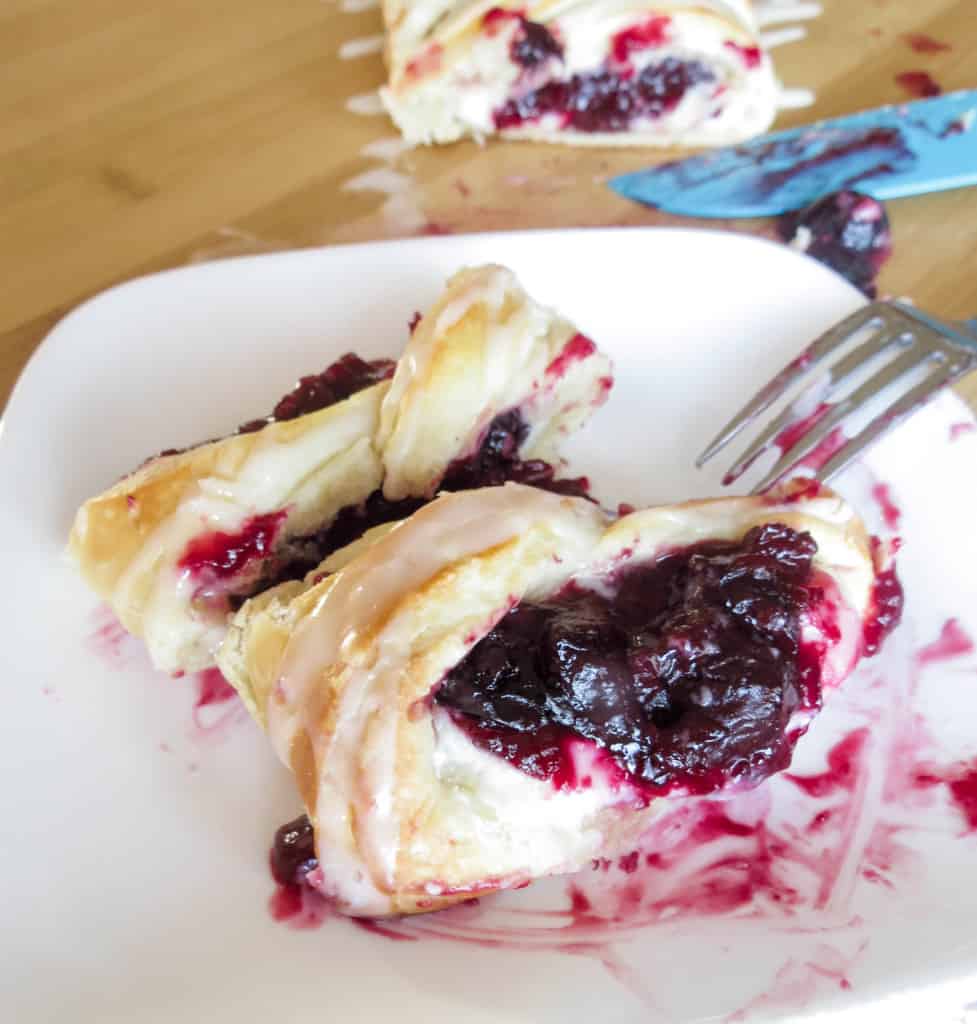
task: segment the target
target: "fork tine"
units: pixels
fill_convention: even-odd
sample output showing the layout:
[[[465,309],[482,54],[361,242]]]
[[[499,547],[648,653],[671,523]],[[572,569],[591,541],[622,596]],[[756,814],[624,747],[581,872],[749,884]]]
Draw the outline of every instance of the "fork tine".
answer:
[[[815,368],[829,355],[861,328],[872,326],[877,330],[883,323],[883,319],[876,313],[865,315],[873,307],[863,307],[827,331],[814,341],[789,363],[750,400],[722,429],[697,458],[695,464],[700,468],[720,451],[753,420],[784,394],[787,389],[804,375]]]
[[[733,483],[776,441],[777,437],[789,429],[791,425],[801,422],[805,417],[795,417],[793,406],[788,406],[774,417],[753,442],[740,456],[731,468],[723,477],[722,482],[725,487]]]
[[[902,327],[877,332],[832,365],[829,371],[830,381],[824,397],[824,401],[854,374],[878,355],[888,350],[902,339],[907,338],[912,339],[912,334]]]
[[[822,402],[830,401],[830,397],[855,372],[907,335],[906,330],[891,330],[879,337],[879,332],[873,333],[868,339],[831,367],[829,381],[821,397]],[[732,484],[771,446],[784,431],[810,417],[797,416],[793,405],[789,405],[773,418],[753,442],[740,456],[723,478],[724,487]],[[809,424],[812,430],[820,421],[820,416]]]
[[[821,482],[827,482],[843,470],[878,439],[913,413],[944,387],[963,375],[969,367],[967,363],[946,365],[938,374],[928,376],[865,427],[858,435],[851,439],[829,459],[816,475]]]
[[[874,396],[932,358],[932,353],[914,346],[887,364],[848,396],[838,402],[791,446],[782,453],[781,457],[770,471],[754,488],[752,494],[762,493],[814,451],[840,422],[851,412],[862,407]]]

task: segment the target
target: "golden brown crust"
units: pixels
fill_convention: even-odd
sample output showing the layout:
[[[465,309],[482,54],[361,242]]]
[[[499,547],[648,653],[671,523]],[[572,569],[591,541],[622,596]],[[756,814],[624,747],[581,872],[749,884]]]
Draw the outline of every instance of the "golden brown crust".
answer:
[[[85,502],[76,517],[69,538],[69,551],[76,560],[89,585],[102,596],[110,596],[113,587],[149,534],[174,513],[193,488],[203,479],[234,479],[258,446],[288,445],[326,421],[341,417],[346,411],[341,403],[294,420],[272,423],[257,432],[238,434],[200,445],[183,452],[153,458],[101,494]],[[389,385],[376,385],[373,401],[377,404]]]
[[[529,432],[520,449],[521,457],[555,461],[564,436],[582,424],[607,397],[612,373],[609,360],[567,320],[530,298],[510,270],[494,264],[460,270],[449,282],[442,297],[416,327],[404,357],[400,361],[381,410],[377,442],[384,460],[384,496],[396,500],[411,495],[432,496],[453,460],[475,451],[491,421],[498,415],[518,408]]]
[[[87,583],[108,602],[127,630],[146,640],[155,664],[169,671],[192,670],[209,665],[226,617],[226,607],[219,598],[203,601],[194,599],[180,563],[191,540],[206,532],[236,533],[254,516],[282,512],[285,521],[276,536],[276,546],[329,522],[343,506],[360,503],[381,484],[382,468],[372,446],[381,401],[390,384],[381,383],[338,404],[293,420],[273,423],[256,432],[227,437],[181,453],[153,459],[103,493],[86,502],[76,516],[69,539],[69,549]]]

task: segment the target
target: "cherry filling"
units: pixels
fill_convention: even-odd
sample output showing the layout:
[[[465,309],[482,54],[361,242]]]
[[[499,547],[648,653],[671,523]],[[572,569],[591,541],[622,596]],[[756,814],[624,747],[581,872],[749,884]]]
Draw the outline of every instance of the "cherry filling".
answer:
[[[309,873],[319,867],[314,845],[314,831],[308,818],[305,814],[282,826],[276,831],[270,855],[270,865],[272,876],[278,884],[286,886],[304,884]]]
[[[392,377],[397,362],[385,358],[366,362],[353,353],[346,353],[319,374],[302,377],[292,390],[277,403],[272,413],[266,417],[248,421],[237,428],[237,434],[256,432],[273,422],[290,420],[338,403],[367,388]],[[165,449],[145,462],[164,456],[176,455],[211,442],[203,441],[185,448]]]
[[[192,539],[177,565],[192,575],[198,599],[235,608],[251,596],[284,581],[301,578],[333,552],[360,538],[371,527],[406,518],[427,502],[421,497],[389,502],[378,489],[362,505],[345,507],[323,530],[275,544],[288,513],[287,508],[249,518],[235,533],[216,531]],[[529,434],[528,426],[519,410],[511,410],[493,419],[477,451],[450,464],[438,489],[452,491],[500,485],[509,480],[567,495],[586,497],[589,486],[587,478],[557,479],[554,466],[542,460],[521,460],[519,450]],[[270,417],[245,423],[238,432],[255,432],[272,422],[292,419],[340,402],[362,390],[392,376],[396,364],[391,360],[365,361],[349,352],[320,374],[303,377],[293,390],[279,401]],[[561,376],[570,364],[593,354],[594,343],[578,333],[547,369],[547,375]],[[410,323],[411,332],[415,329],[419,314]]]
[[[713,73],[699,61],[685,61],[670,57],[646,67],[636,75],[630,66],[615,70],[607,68],[588,74],[576,74],[566,81],[551,81],[506,102],[493,113],[495,127],[500,130],[535,122],[550,114],[561,115],[562,127],[584,132],[614,132],[627,130],[634,121],[644,118],[658,118],[675,108],[689,89],[698,84],[715,80]]]
[[[286,421],[339,403],[361,391],[393,376],[396,366],[396,361],[388,359],[365,361],[353,353],[347,353],[319,374],[302,377],[293,389],[277,403],[271,415],[264,419],[250,421],[239,428],[238,433],[257,431],[271,422]]]
[[[542,460],[522,460],[519,456],[519,449],[528,436],[529,428],[519,410],[512,410],[496,417],[491,423],[479,449],[473,455],[451,462],[440,486],[440,490],[457,491],[501,485],[507,482],[516,482],[570,496],[588,497],[589,483],[586,477],[557,479],[555,466]]]
[[[502,27],[514,21],[518,23],[518,27],[512,37],[510,44],[510,59],[516,64],[526,69],[536,68],[552,58],[563,60],[563,47],[550,31],[542,24],[528,20],[518,11],[505,8],[493,7],[487,11],[481,22],[488,35],[496,35]]]
[[[439,487],[439,491],[458,491],[499,485],[512,481],[565,495],[588,498],[589,483],[586,477],[558,479],[554,465],[541,460],[522,460],[517,453],[528,435],[528,426],[518,409],[497,416],[490,425],[478,450],[470,456],[451,462]],[[428,502],[427,498],[410,498],[390,502],[379,490],[372,493],[363,505],[343,508],[329,526],[313,534],[289,540],[284,549],[266,563],[260,583],[248,591],[250,595],[287,580],[301,578],[329,555],[359,538],[372,527],[406,518]],[[233,600],[239,604],[245,598],[239,597]]]
[[[823,197],[805,208],[783,214],[778,223],[778,232],[783,240],[792,242],[809,255],[840,273],[871,298],[876,294],[875,280],[882,266],[891,254],[891,236],[889,222],[884,206],[874,198],[849,190],[843,190]]]
[[[563,59],[563,48],[547,28],[540,24],[522,18],[520,27],[512,41],[510,52],[512,60],[523,68],[531,69],[541,65],[551,58]]]
[[[217,594],[232,580],[235,594],[230,603],[237,604],[257,591],[268,572],[268,566],[263,566],[261,580],[256,581],[249,571],[255,563],[264,563],[270,556],[280,531],[287,517],[287,510],[281,509],[265,514],[252,516],[235,532],[216,531],[198,536],[189,542],[178,564],[179,568],[190,573],[196,582],[197,595],[220,602],[224,599]],[[368,362],[351,353],[347,353],[321,373],[301,378],[295,388],[281,399],[270,416],[243,424],[237,433],[254,432],[273,422],[293,419],[338,403],[392,375],[396,364],[391,360],[382,359]],[[318,562],[312,551],[298,557],[291,550],[282,563],[286,567],[293,563],[310,568]],[[178,454],[182,450],[169,449],[160,455]],[[295,578],[287,573],[279,578]]]
[[[787,766],[799,731],[789,727],[794,711],[816,709],[820,703],[820,658],[809,653],[801,638],[801,617],[823,604],[824,593],[811,568],[816,545],[810,535],[776,523],[752,529],[740,542],[703,542],[622,572],[614,582],[614,594],[592,592],[573,586],[549,602],[516,605],[447,675],[434,697],[475,742],[536,777],[549,778],[556,787],[579,784],[572,761],[574,739],[592,740],[642,790],[707,793],[732,780],[754,783]]]
[[[190,572],[202,582],[225,580],[238,575],[254,560],[266,558],[270,553],[279,530],[288,513],[284,509],[267,514],[254,516],[247,520],[239,530],[232,533],[217,531],[194,538],[189,543],[179,563],[179,567]]]

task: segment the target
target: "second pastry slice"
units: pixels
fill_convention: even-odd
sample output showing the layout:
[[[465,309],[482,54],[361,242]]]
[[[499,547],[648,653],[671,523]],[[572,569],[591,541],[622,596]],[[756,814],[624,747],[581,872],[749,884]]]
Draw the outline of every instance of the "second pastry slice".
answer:
[[[231,613],[244,600],[281,581],[300,576],[332,551],[352,541],[370,526],[408,515],[440,490],[490,485],[513,479],[547,489],[579,490],[580,482],[557,480],[559,442],[605,400],[611,385],[610,364],[593,343],[564,318],[534,301],[506,268],[490,265],[460,271],[449,281],[440,300],[417,323],[401,360],[366,362],[349,354],[317,377],[304,378],[267,418],[244,425],[236,434],[183,451],[162,453],[80,508],[71,533],[70,548],[87,582],[106,600],[127,630],[144,640],[156,667],[170,672],[194,671],[211,665]]]
[[[762,48],[754,2],[746,0],[652,3],[645,0],[547,0],[523,4],[501,0],[384,0],[389,84],[381,93],[386,106],[409,142],[449,142],[465,135],[521,138],[581,145],[712,145],[736,142],[765,131],[774,119],[781,93],[769,55]]]

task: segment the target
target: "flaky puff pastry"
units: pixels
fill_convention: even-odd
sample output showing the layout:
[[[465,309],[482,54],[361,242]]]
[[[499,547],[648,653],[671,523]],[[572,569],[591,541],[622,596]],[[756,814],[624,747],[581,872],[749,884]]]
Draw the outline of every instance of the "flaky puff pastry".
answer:
[[[174,454],[157,457],[81,507],[71,530],[69,548],[87,582],[111,607],[127,630],[145,641],[154,665],[166,671],[194,671],[213,664],[214,652],[225,634],[231,600],[260,592],[270,567],[286,553],[328,527],[342,509],[359,506],[381,486],[389,497],[430,497],[452,461],[473,454],[496,413],[518,409],[528,430],[518,449],[523,458],[553,457],[557,439],[584,420],[606,397],[610,382],[610,362],[566,320],[532,300],[508,269],[496,265],[462,270],[448,282],[440,302],[417,325],[392,377],[326,409]],[[231,572],[200,570],[192,555],[215,538],[227,548],[248,549]]]
[[[520,885],[537,876],[571,871],[628,847],[662,806],[601,773],[593,745],[582,744],[593,783],[586,788],[556,788],[476,746],[431,697],[444,676],[517,602],[545,600],[573,581],[589,587],[619,569],[707,539],[737,540],[755,526],[774,521],[811,534],[818,546],[813,568],[827,575],[836,587],[837,635],[822,635],[816,615],[803,624],[809,639],[824,640],[822,684],[835,686],[857,661],[875,574],[864,529],[853,511],[835,494],[794,485],[766,496],[693,502],[637,512],[612,523],[592,504],[507,483],[503,488],[444,495],[402,523],[367,536],[302,582],[266,593],[240,610],[219,655],[220,665],[267,732],[279,757],[292,771],[315,830],[321,889],[351,915],[388,915],[436,910],[475,895]]]
[[[658,2],[643,0],[473,0],[383,0],[389,80],[380,97],[406,139],[413,143],[444,143],[466,136],[500,136],[581,145],[717,145],[740,141],[765,131],[774,119],[782,93],[769,56],[763,48],[754,4],[747,0],[709,0]]]
[[[463,270],[454,276],[441,299],[418,324],[400,361],[381,409],[377,441],[384,469],[383,495],[394,500],[416,495],[432,497],[453,459],[475,450],[494,417],[518,408],[527,432],[520,445],[520,458],[558,462],[562,439],[580,427],[605,399],[612,385],[610,361],[571,322],[529,299],[512,272],[496,264]]]

